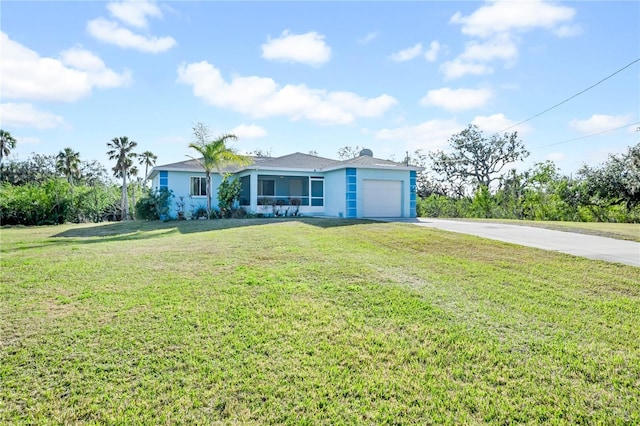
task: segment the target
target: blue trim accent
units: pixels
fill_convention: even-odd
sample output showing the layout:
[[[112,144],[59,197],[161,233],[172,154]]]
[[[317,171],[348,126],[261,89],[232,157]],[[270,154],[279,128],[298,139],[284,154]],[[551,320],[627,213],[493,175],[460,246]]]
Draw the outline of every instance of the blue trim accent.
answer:
[[[346,193],[345,197],[346,215],[347,218],[357,218],[357,178],[356,174],[357,172],[355,168],[346,168]]]
[[[160,171],[159,174],[159,189],[168,189],[168,171]]]
[[[416,217],[417,215],[416,207],[417,195],[416,196],[417,190],[417,175],[416,171],[410,171],[410,217]]]

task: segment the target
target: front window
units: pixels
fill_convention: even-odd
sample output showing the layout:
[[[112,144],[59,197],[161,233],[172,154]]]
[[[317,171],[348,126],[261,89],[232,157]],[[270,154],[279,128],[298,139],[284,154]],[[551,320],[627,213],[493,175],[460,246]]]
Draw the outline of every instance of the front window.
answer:
[[[324,180],[321,178],[311,178],[310,182],[311,186],[311,206],[324,206]]]
[[[191,184],[191,188],[190,195],[193,196],[206,196],[206,177],[190,177]]]

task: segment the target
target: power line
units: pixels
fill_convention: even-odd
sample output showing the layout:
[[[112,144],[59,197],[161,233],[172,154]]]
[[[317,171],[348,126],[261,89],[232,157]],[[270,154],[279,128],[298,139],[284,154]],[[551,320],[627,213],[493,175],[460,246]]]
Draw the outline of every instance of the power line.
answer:
[[[520,125],[540,116],[553,109],[573,99],[582,94],[595,87],[619,73],[627,68],[640,61],[640,58],[638,58],[604,78],[592,85],[568,98],[550,107],[539,113],[517,123],[499,132],[500,133],[504,132]]]
[[[546,145],[538,146],[535,148],[541,148],[558,145],[594,136],[614,131],[632,126],[640,124],[640,121],[637,122],[626,124],[622,126],[611,129],[606,130],[578,137]]]

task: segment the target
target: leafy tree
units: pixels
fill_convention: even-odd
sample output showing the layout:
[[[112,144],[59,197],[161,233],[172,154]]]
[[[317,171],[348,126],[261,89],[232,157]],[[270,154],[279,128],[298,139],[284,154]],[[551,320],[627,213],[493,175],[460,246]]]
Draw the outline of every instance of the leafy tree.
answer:
[[[80,156],[79,152],[74,152],[71,148],[67,147],[56,156],[56,168],[62,175],[66,177],[69,184],[73,185],[74,178],[78,179],[80,176]]]
[[[15,148],[17,142],[15,138],[7,131],[0,129],[0,171],[2,166],[2,159],[10,154],[11,150]]]
[[[16,186],[4,182],[0,187],[0,223],[5,224],[46,225],[63,223],[69,216],[72,209],[73,201],[71,186],[65,179],[55,178],[42,183],[28,183],[24,185]]]
[[[218,189],[218,203],[222,217],[230,217],[233,210],[233,206],[236,201],[239,200],[241,189],[241,184],[239,179],[231,179],[229,174],[224,174],[223,178]]]
[[[456,182],[463,186],[470,185],[476,187],[483,186],[490,188],[492,183],[501,177],[500,172],[508,165],[514,162],[523,160],[529,153],[517,136],[517,132],[507,133],[501,136],[496,134],[487,139],[476,125],[469,125],[466,129],[448,139],[451,150],[451,154],[440,151],[433,152],[428,154],[433,164],[433,170],[442,176],[442,182]]]
[[[358,157],[359,153],[360,153],[361,149],[360,147],[356,145],[355,147],[347,146],[341,147],[338,151],[338,155],[339,159],[344,160]]]
[[[138,218],[145,220],[154,220],[167,219],[171,200],[173,197],[172,191],[166,188],[162,188],[159,190],[148,190],[145,195],[142,196],[136,205],[136,210]]]
[[[42,184],[48,180],[56,178],[58,175],[56,168],[56,160],[55,156],[32,153],[30,157],[24,161],[13,161],[9,162],[1,177],[2,182],[8,182],[14,185],[22,185],[30,183],[37,183]]]
[[[107,147],[110,148],[107,152],[110,160],[115,160],[116,164],[113,168],[114,176],[122,178],[122,196],[121,200],[122,212],[122,220],[128,220],[129,216],[128,191],[127,186],[127,178],[129,173],[129,169],[133,166],[133,159],[138,155],[132,151],[137,146],[137,142],[129,140],[127,136],[113,138],[110,142],[107,143]]]
[[[627,153],[619,155],[610,155],[607,161],[600,167],[583,166],[578,172],[578,176],[584,180],[584,194],[586,198],[584,202],[595,206],[606,207],[617,205],[624,205],[629,212],[640,203],[640,144],[628,148]]]
[[[252,163],[250,158],[237,154],[233,148],[227,146],[227,141],[238,139],[234,134],[225,134],[213,140],[210,140],[210,131],[203,123],[198,123],[193,128],[195,141],[188,145],[202,156],[199,158],[193,158],[197,160],[204,169],[206,177],[207,213],[209,218],[211,215],[211,195],[212,191],[211,184],[211,173],[215,171],[220,174],[222,169],[226,166],[233,165],[243,165]]]
[[[89,162],[85,161],[81,161],[80,166],[80,180],[85,184],[92,187],[98,185],[111,185],[112,181],[111,177],[105,168],[101,163],[96,160],[93,160]]]
[[[254,149],[256,150],[247,153],[247,155],[258,157],[268,158],[272,157],[272,155],[271,150],[258,149]]]
[[[145,170],[144,179],[147,179],[148,173],[148,169],[149,167],[153,167],[156,163],[158,157],[152,152],[147,150],[139,154],[139,164],[145,166]]]

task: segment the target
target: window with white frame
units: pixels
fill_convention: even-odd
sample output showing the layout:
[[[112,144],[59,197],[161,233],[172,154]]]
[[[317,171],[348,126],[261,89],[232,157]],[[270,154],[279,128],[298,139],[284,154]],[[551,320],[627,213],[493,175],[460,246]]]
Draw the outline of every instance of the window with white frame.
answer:
[[[190,177],[190,196],[206,196],[206,177]]]

